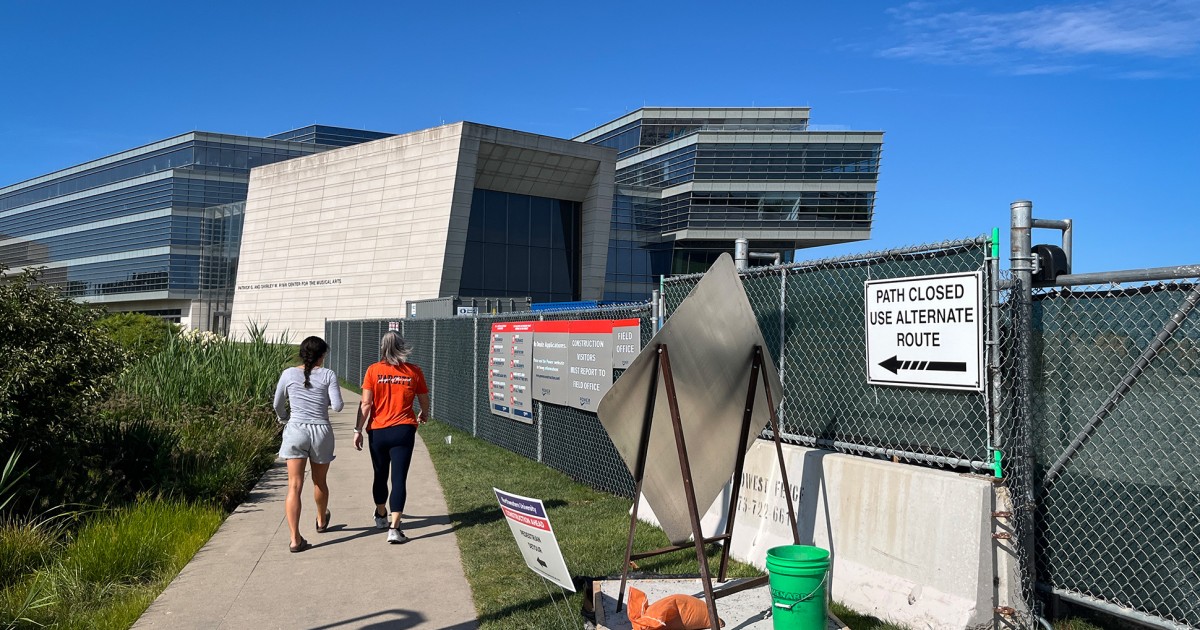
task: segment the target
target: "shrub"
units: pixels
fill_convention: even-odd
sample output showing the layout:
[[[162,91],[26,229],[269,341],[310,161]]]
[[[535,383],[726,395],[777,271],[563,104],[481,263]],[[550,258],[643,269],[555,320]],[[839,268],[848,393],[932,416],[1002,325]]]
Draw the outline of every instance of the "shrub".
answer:
[[[125,361],[125,351],[95,326],[99,313],[85,305],[63,298],[56,289],[38,283],[36,271],[6,277],[0,284],[0,457],[21,448],[33,469],[23,486],[26,502],[31,494],[37,493],[44,504],[52,505],[60,502],[79,481],[80,471],[74,462],[79,429],[87,422],[89,407],[109,392],[112,379]]]
[[[177,326],[160,318],[140,313],[116,313],[107,316],[97,322],[98,328],[123,347],[131,357],[140,358],[155,354],[163,349],[171,337],[176,332]]]

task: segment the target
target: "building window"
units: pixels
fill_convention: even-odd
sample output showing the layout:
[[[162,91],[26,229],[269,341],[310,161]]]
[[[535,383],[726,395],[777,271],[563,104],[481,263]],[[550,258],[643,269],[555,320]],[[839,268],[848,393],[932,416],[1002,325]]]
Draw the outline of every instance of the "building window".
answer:
[[[469,297],[531,297],[535,302],[579,300],[579,258],[581,250],[581,206],[579,202],[560,200],[481,189],[474,189],[459,293]]]

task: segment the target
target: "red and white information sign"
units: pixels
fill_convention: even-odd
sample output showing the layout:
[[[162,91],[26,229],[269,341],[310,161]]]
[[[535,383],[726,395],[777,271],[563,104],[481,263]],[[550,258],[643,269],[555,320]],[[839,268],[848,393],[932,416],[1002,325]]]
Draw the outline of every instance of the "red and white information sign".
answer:
[[[511,328],[508,341],[510,354],[509,365],[509,405],[513,419],[528,424],[534,424],[533,403],[532,361],[533,355],[534,322],[515,322],[510,324]]]

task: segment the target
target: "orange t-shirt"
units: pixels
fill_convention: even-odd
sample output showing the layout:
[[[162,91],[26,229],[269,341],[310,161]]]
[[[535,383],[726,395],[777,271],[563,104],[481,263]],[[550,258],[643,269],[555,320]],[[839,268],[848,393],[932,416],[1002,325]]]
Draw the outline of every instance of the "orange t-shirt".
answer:
[[[404,424],[418,424],[416,415],[412,406],[415,396],[429,393],[421,368],[409,363],[396,366],[383,362],[376,362],[367,368],[362,387],[363,391],[371,391],[373,398],[372,416],[368,428],[374,430]]]

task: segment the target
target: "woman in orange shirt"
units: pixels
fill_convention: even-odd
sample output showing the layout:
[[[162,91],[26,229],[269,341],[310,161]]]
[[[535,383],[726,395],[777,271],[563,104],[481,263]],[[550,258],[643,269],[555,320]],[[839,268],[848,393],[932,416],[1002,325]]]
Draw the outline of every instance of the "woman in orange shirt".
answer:
[[[362,387],[362,397],[355,429],[354,448],[362,450],[364,428],[369,432],[369,446],[374,472],[372,491],[376,508],[374,514],[376,527],[389,529],[387,541],[392,544],[401,544],[409,541],[400,528],[406,497],[406,480],[414,446],[417,427],[428,420],[429,399],[427,386],[421,368],[406,361],[412,349],[397,332],[387,332],[380,343],[381,359],[367,368]],[[413,404],[414,398],[420,403],[420,413],[414,413]],[[390,503],[390,519],[385,506],[385,500]],[[388,490],[389,468],[391,485],[390,496]]]

